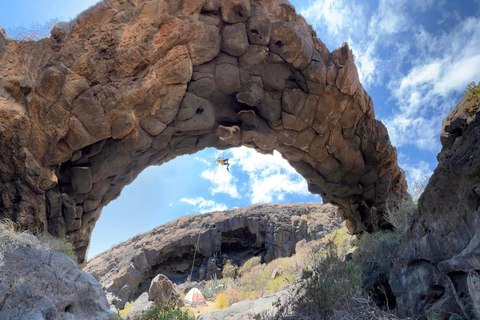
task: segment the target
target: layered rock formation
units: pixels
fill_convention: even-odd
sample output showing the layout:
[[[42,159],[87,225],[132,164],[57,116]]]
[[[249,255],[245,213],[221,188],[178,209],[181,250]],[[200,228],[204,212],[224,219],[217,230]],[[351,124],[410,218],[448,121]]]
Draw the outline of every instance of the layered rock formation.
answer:
[[[132,182],[143,169],[151,165],[160,165],[180,155],[194,153],[207,147],[223,149],[245,145],[265,154],[277,149],[308,182],[310,191],[321,195],[325,201],[337,205],[351,232],[374,231],[389,227],[382,215],[387,198],[405,198],[406,183],[384,125],[374,119],[373,102],[360,84],[352,52],[347,45],[330,52],[307,23],[286,0],[136,0],[132,1],[111,0],[101,2],[83,13],[70,23],[60,23],[53,29],[51,38],[35,42],[13,41],[0,32],[0,215],[9,217],[32,230],[47,229],[52,235],[69,238],[75,246],[80,261],[84,261],[91,234],[104,206],[117,197],[124,186]]]
[[[443,122],[441,135],[442,149],[437,158],[439,163],[419,201],[419,207],[414,219],[413,226],[406,235],[400,250],[400,256],[391,275],[390,283],[397,300],[398,309],[401,316],[422,314],[431,310],[438,312],[442,319],[449,319],[452,314],[457,314],[466,319],[480,319],[480,275],[480,188],[480,118],[477,112],[468,112],[468,102],[464,97]]]
[[[296,243],[301,240],[328,234],[341,227],[341,220],[336,213],[337,209],[332,205],[312,204],[290,204],[288,205],[256,205],[244,208],[201,215],[186,216],[128,240],[97,256],[88,262],[84,270],[92,274],[107,292],[107,297],[113,305],[121,309],[126,302],[133,300],[143,292],[148,291],[152,280],[156,275],[161,274],[178,283],[184,282],[191,271],[195,247],[199,243],[192,280],[210,279],[213,275],[222,278],[222,267],[229,258],[239,265],[253,256],[261,256],[266,263],[276,258],[290,256],[294,253]]]
[[[72,259],[61,253],[47,250],[30,234],[29,246],[15,244],[3,246],[0,252],[0,319],[7,320],[25,319],[52,320],[68,319],[85,320],[97,319],[101,320],[116,319],[115,314],[111,313],[104,292],[95,279],[91,275],[80,270]]]

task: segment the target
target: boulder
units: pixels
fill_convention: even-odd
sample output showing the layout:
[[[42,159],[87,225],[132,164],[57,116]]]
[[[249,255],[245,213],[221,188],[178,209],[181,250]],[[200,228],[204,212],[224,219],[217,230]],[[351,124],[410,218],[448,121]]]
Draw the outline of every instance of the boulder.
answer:
[[[109,305],[102,289],[92,275],[80,270],[72,259],[61,253],[51,251],[44,247],[32,236],[29,242],[30,246],[10,244],[0,252],[2,264],[0,275],[0,319],[97,319],[102,320],[115,319],[115,314],[109,310]]]
[[[143,292],[135,301],[130,309],[127,314],[127,317],[133,317],[141,315],[146,311],[153,307],[156,303],[153,301],[149,300],[149,293],[147,292]]]

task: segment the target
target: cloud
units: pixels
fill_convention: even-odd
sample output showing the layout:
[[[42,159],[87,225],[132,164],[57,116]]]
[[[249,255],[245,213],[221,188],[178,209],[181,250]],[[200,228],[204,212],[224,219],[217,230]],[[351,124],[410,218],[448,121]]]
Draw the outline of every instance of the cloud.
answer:
[[[228,209],[228,208],[225,204],[221,203],[217,204],[212,200],[208,200],[208,201],[202,197],[197,197],[195,198],[184,198],[180,199],[180,201],[196,207],[202,210],[198,210],[202,213],[217,211],[223,211]]]
[[[480,19],[474,18],[469,18],[460,22],[450,32],[439,35],[432,34],[421,28],[414,38],[414,45],[417,49],[418,55],[410,60],[412,67],[403,74],[391,78],[388,85],[392,99],[397,107],[393,114],[384,120],[391,136],[392,143],[396,146],[413,145],[422,150],[437,151],[441,148],[438,137],[442,120],[455,105],[458,101],[458,95],[462,93],[466,85],[477,78],[480,70]]]
[[[421,150],[436,152],[441,148],[438,137],[442,120],[454,106],[466,85],[472,81],[477,81],[480,70],[480,19],[472,13],[473,17],[462,17],[456,9],[460,9],[460,5],[443,1],[426,0],[421,2],[414,0],[379,0],[378,4],[353,2],[344,0],[315,0],[300,12],[314,25],[320,38],[333,49],[341,45],[347,39],[355,57],[361,82],[367,90],[387,84],[386,89],[385,105],[381,106],[378,99],[374,100],[376,109],[380,110],[391,137],[392,143],[397,147],[412,145]],[[435,17],[434,20],[442,24],[441,29],[435,23],[432,29],[426,17]]]
[[[399,164],[405,172],[406,177],[408,184],[408,190],[411,195],[416,202],[427,185],[430,176],[434,173],[430,164],[422,160],[418,161],[414,164],[406,155],[399,153]]]
[[[249,179],[248,183],[249,197],[252,203],[270,203],[284,200],[287,195],[300,195],[307,196],[311,194],[308,191],[307,184],[303,177],[302,178],[278,152],[274,152],[274,155],[264,155],[245,147],[231,149],[233,155],[232,160],[232,167],[238,167],[243,171],[248,174]]]
[[[238,181],[232,174],[232,171],[227,171],[225,167],[221,166],[216,166],[215,169],[206,170],[201,173],[201,177],[212,182],[213,180],[213,186],[211,187],[211,191],[212,195],[219,193],[229,194],[228,195],[233,198],[241,198],[236,185]]]
[[[194,160],[199,161],[205,164],[210,167],[211,166],[211,162],[208,162],[206,159],[198,157],[194,157]]]

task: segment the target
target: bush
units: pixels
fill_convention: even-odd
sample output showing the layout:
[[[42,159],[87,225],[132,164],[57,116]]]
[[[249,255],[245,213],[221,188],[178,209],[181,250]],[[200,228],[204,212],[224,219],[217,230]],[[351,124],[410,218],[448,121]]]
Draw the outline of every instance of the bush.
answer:
[[[60,20],[56,19],[52,19],[41,23],[37,22],[33,23],[28,27],[22,27],[8,30],[8,35],[12,38],[17,40],[26,41],[36,41],[41,39],[50,37],[50,33],[55,24]]]
[[[243,264],[238,271],[239,274],[243,274],[250,271],[253,268],[261,264],[261,258],[259,257],[252,257]]]
[[[464,111],[467,115],[471,116],[478,112],[480,108],[480,83],[476,86],[475,82],[471,82],[466,88],[465,93],[466,99],[468,103],[467,107]]]
[[[215,299],[215,310],[218,310],[226,308],[229,306],[227,301],[227,297],[225,292],[218,293]]]
[[[234,265],[232,260],[228,260],[224,267],[223,268],[222,273],[223,277],[228,278],[235,278],[237,273],[238,267],[235,265]]]
[[[127,318],[127,320],[194,320],[196,316],[192,316],[190,311],[183,308],[176,308],[174,303],[167,304],[155,304],[153,307],[146,311],[141,315],[137,316],[133,318]],[[118,317],[119,320],[124,318]]]
[[[400,243],[401,234],[397,232],[386,231],[370,234],[364,234],[356,241],[357,248],[353,253],[353,261],[358,266],[362,273],[366,271],[379,273],[382,272],[388,274],[393,267]]]
[[[392,225],[397,232],[402,233],[406,231],[410,227],[413,218],[417,209],[417,205],[411,201],[403,201],[397,208],[392,208],[388,207],[385,212],[385,217],[386,221]],[[416,197],[417,201],[419,196]]]
[[[35,236],[26,231],[21,230],[19,226],[11,220],[7,219],[0,221],[0,249],[5,249],[5,247],[28,246],[40,250],[46,250],[60,252],[68,256],[76,262],[75,247],[66,239],[62,239],[53,237],[47,233],[39,234]]]
[[[288,273],[290,274],[284,274],[274,279],[270,279],[267,289],[268,294],[273,294],[279,291],[280,291],[286,287],[293,284],[295,282],[296,278],[295,274],[294,274]]]
[[[119,312],[119,316],[122,318],[126,317],[128,313],[133,306],[133,302],[129,302],[131,303],[126,307],[120,311]]]
[[[270,280],[270,274],[266,270],[264,265],[257,265],[248,272],[242,275],[242,277],[238,280],[241,286],[247,294],[246,299],[257,299],[264,296],[266,294],[268,285]]]
[[[217,276],[215,274],[213,278],[213,279],[202,283],[199,287],[199,289],[202,293],[206,299],[212,299],[220,292],[225,291],[228,286],[232,283],[233,283],[233,279],[231,278],[225,278],[218,280]]]
[[[238,302],[242,301],[246,295],[243,289],[237,285],[233,284],[230,284],[225,291],[225,293],[227,300],[228,305],[231,305]]]

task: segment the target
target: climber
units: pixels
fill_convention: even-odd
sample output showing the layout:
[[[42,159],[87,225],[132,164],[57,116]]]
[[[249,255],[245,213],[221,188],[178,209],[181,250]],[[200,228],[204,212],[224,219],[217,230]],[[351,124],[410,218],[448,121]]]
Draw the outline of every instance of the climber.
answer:
[[[226,168],[228,172],[229,170],[230,163],[229,165],[228,161],[230,159],[226,158],[228,159],[221,159],[219,156],[216,160],[216,163],[220,163],[221,165],[225,165],[227,166]]]

